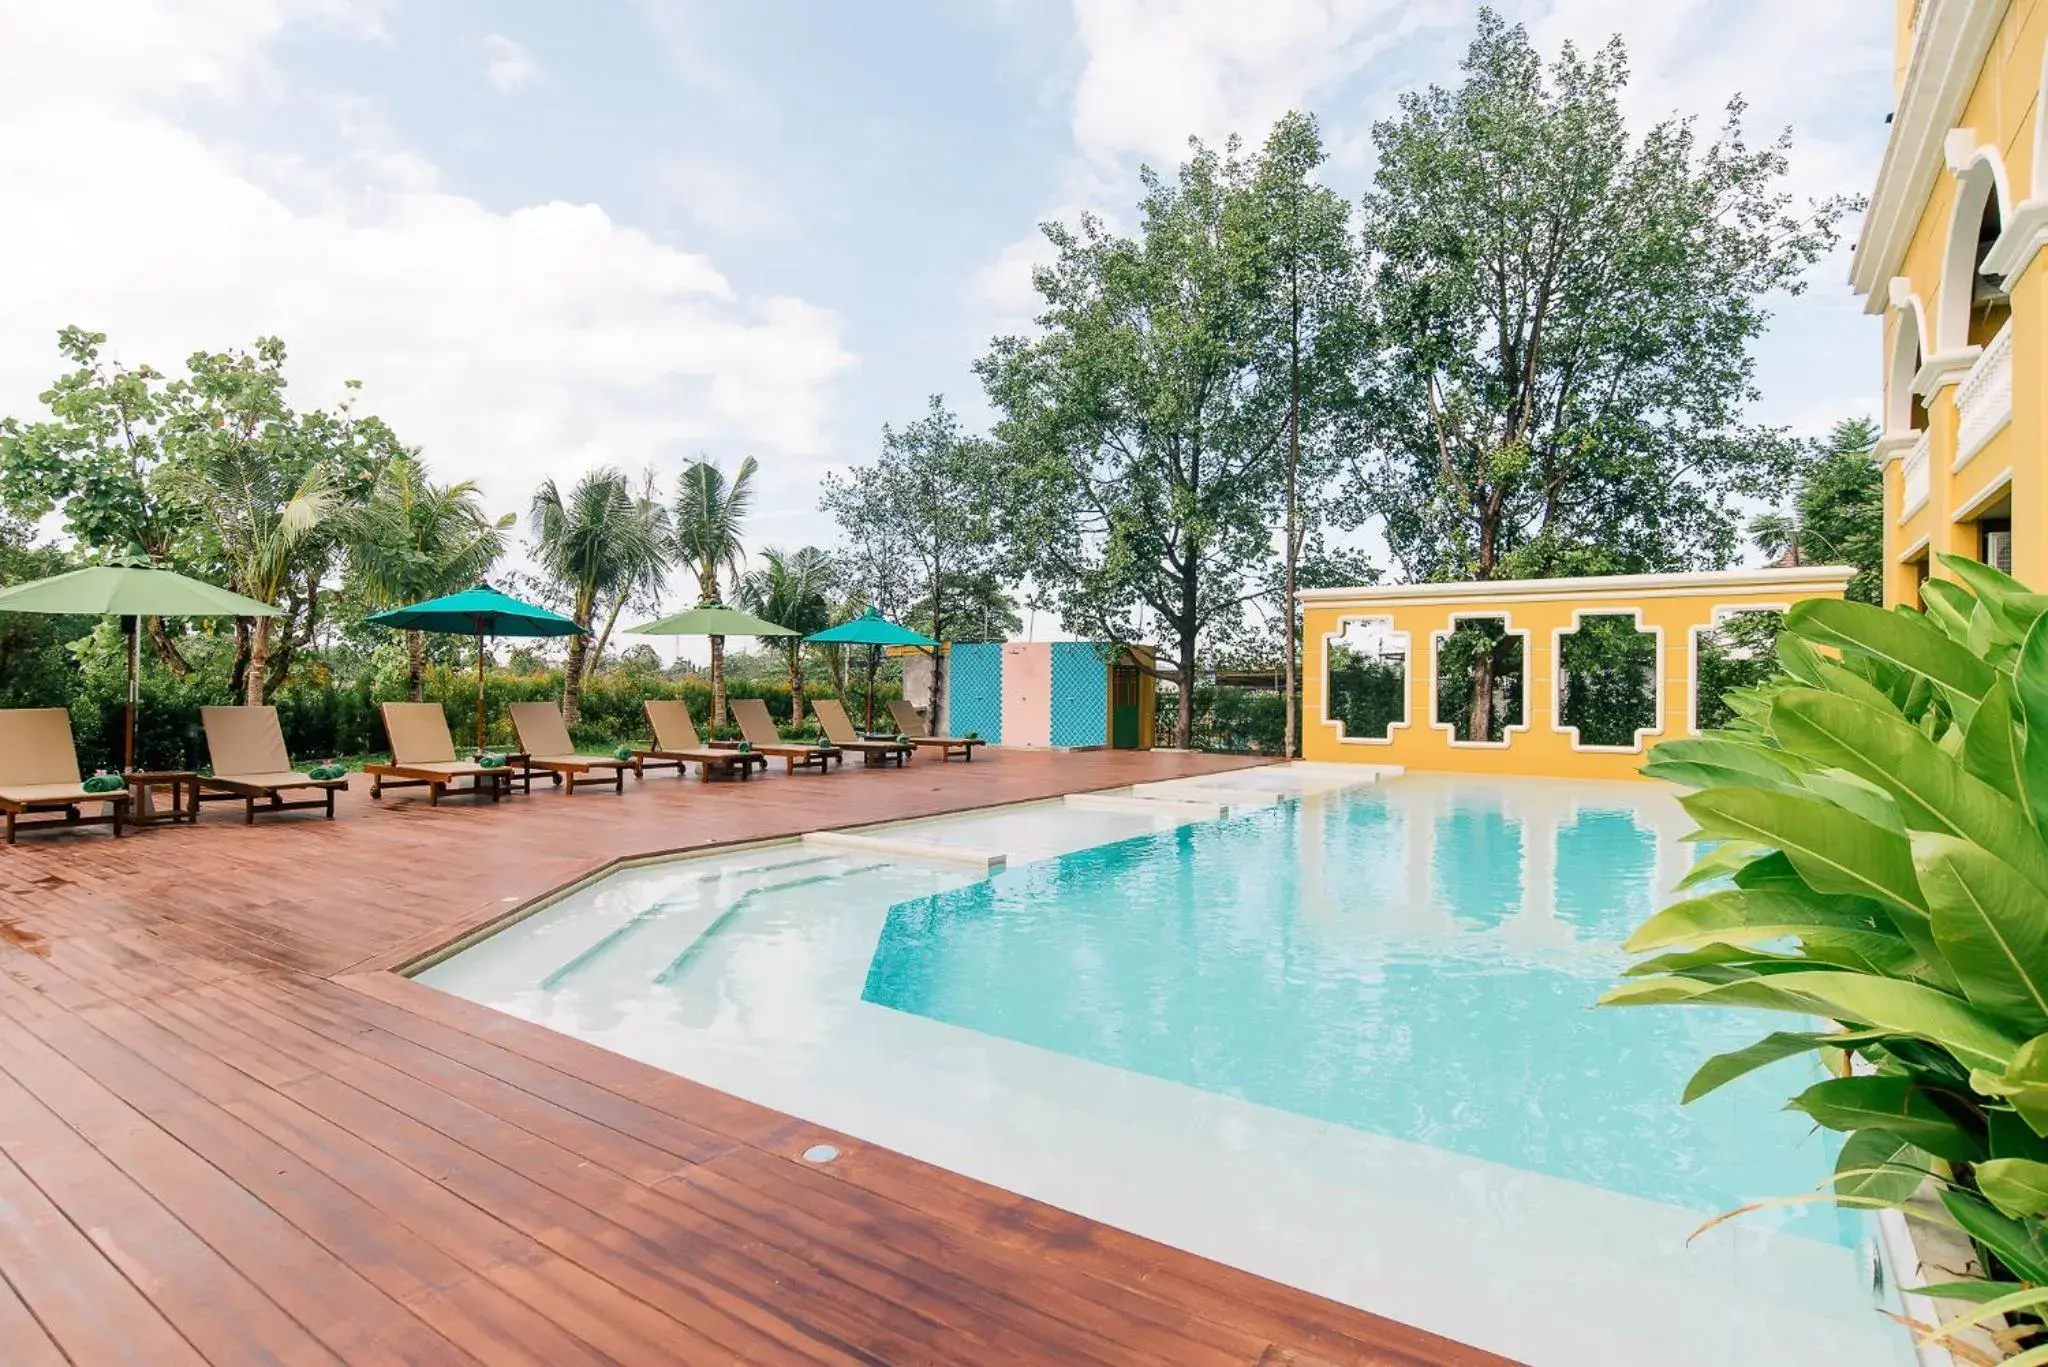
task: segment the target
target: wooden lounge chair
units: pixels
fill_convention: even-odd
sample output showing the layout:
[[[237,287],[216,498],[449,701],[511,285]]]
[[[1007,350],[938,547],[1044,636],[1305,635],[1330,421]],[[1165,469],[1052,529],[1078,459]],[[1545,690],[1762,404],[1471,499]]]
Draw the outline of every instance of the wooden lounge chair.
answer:
[[[609,781],[617,792],[623,792],[623,779],[629,769],[641,777],[636,760],[577,754],[559,707],[551,702],[512,703],[509,709],[522,751],[526,752],[529,766],[555,775],[556,782],[566,781],[566,793],[572,796],[580,779],[588,786],[595,775],[598,783]]]
[[[0,710],[0,822],[4,822],[4,843],[15,844],[17,830],[64,825],[111,824],[114,836],[120,837],[130,795],[126,787],[107,793],[88,793],[83,786],[67,710],[60,708]],[[82,816],[79,808],[88,803],[106,803],[106,814],[95,817]],[[35,812],[59,813],[54,818],[28,821],[19,819]]]
[[[787,772],[793,774],[800,766],[826,772],[833,763],[843,763],[843,753],[829,745],[815,745],[785,741],[780,735],[763,700],[756,698],[729,699],[729,707],[746,741],[755,753],[784,758]]]
[[[984,743],[981,739],[966,737],[942,737],[932,735],[922,716],[907,699],[893,699],[888,702],[888,708],[899,729],[913,747],[937,749],[943,761],[950,759],[957,753],[964,759],[971,762],[974,749]]]
[[[765,771],[768,761],[767,755],[703,745],[700,739],[686,703],[679,699],[652,699],[644,702],[644,709],[654,735],[653,745],[634,749],[635,758],[645,767],[657,764],[673,764],[681,777],[689,762],[700,765],[700,777],[707,782],[715,774],[749,778],[756,765]]]
[[[329,821],[334,817],[336,792],[347,789],[347,778],[319,779],[295,771],[283,738],[276,708],[268,706],[212,706],[200,708],[214,775],[199,779],[199,802],[241,799],[245,805],[245,824],[254,824],[260,799],[265,813],[324,808]],[[284,794],[311,791],[315,796],[287,801]]]
[[[811,704],[828,742],[839,749],[860,754],[867,765],[895,763],[900,767],[906,764],[913,751],[913,746],[906,742],[864,739],[858,734],[840,701],[836,699],[816,699]]]
[[[430,807],[445,793],[487,796],[496,802],[509,791],[515,772],[508,766],[490,769],[473,761],[457,759],[443,708],[437,703],[386,702],[381,707],[393,757],[388,763],[364,765],[364,772],[372,776],[372,799],[380,798],[385,788],[428,787]],[[456,786],[456,780],[468,778],[468,786]]]

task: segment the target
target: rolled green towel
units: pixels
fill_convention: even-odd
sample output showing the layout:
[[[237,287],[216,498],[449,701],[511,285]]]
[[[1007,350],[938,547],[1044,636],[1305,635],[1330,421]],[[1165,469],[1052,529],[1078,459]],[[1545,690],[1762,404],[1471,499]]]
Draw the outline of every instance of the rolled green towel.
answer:
[[[893,742],[898,745],[907,745],[909,742],[906,734],[899,732],[892,737]]]
[[[965,733],[964,739],[970,741],[976,741],[981,740],[977,731],[971,730]]]
[[[736,743],[736,751],[743,754],[751,753],[753,748],[751,742],[743,739]]]
[[[481,767],[487,769],[495,769],[504,767],[507,761],[504,755],[492,753],[486,753],[479,756],[476,762]]]
[[[622,744],[615,748],[613,753],[615,758],[622,761],[631,760],[634,752],[630,746]]]
[[[308,777],[314,780],[323,781],[329,781],[345,778],[347,773],[346,768],[336,763],[329,762],[314,767],[308,771]]]
[[[125,789],[126,783],[120,775],[101,771],[97,771],[84,780],[82,786],[86,792],[97,794],[111,793]]]

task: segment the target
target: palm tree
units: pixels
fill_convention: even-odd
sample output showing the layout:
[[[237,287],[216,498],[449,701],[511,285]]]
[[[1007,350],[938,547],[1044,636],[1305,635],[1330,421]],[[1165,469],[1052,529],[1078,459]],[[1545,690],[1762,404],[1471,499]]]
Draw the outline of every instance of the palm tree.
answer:
[[[350,563],[371,606],[384,609],[453,593],[481,581],[505,551],[505,534],[517,521],[510,512],[493,522],[483,509],[478,488],[471,480],[447,485],[433,484],[418,457],[408,454],[393,460],[383,471],[367,502],[344,518],[343,533],[349,547]],[[413,701],[422,701],[426,652],[425,633],[408,629],[409,695]]]
[[[300,552],[315,542],[341,500],[325,466],[316,464],[304,469],[295,486],[282,486],[283,471],[268,449],[253,442],[234,442],[203,448],[190,463],[166,472],[165,488],[175,488],[209,511],[214,554],[223,562],[235,591],[265,603],[275,603],[300,565]],[[245,679],[245,701],[254,707],[267,701],[272,618],[258,616],[252,623]]]
[[[648,607],[652,607],[665,587],[673,539],[672,519],[668,509],[661,503],[655,491],[656,475],[650,468],[644,475],[640,491],[635,497],[635,508],[648,525],[647,533],[658,553],[644,565],[637,581],[629,584],[613,595],[602,627],[588,659],[587,671],[594,671],[602,661],[617,620],[624,608],[637,597],[645,600]]]
[[[680,477],[673,527],[673,543],[677,559],[690,567],[698,581],[700,606],[721,605],[720,575],[728,573],[736,585],[745,558],[740,531],[751,502],[751,483],[758,465],[752,456],[744,458],[729,481],[720,467],[701,458],[685,468]],[[724,636],[712,635],[710,641],[711,726],[721,725],[725,717],[724,666]]]
[[[777,639],[785,652],[791,700],[791,727],[801,725],[804,706],[802,675],[802,637],[831,625],[832,608],[828,595],[836,572],[828,552],[809,545],[789,554],[773,549],[763,551],[763,566],[747,574],[738,585],[739,606],[751,613],[802,634]]]
[[[543,483],[533,497],[529,516],[538,561],[570,594],[572,619],[588,633],[599,601],[608,595],[629,593],[634,586],[645,582],[664,555],[652,525],[639,506],[625,474],[607,466],[587,473],[565,499],[552,478]],[[570,637],[562,703],[564,720],[575,725],[589,644],[587,634]]]

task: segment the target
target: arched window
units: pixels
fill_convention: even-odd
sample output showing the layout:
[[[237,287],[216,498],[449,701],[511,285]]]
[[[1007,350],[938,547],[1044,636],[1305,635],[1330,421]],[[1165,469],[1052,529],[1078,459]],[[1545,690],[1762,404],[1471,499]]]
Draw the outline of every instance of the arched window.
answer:
[[[1886,433],[1893,436],[1924,430],[1929,423],[1924,399],[1913,389],[1913,382],[1926,358],[1924,342],[1922,317],[1917,299],[1909,299],[1894,310],[1895,325],[1891,345],[1891,360],[1886,387]]]
[[[1993,150],[1983,148],[1959,173],[1956,199],[1945,260],[1939,303],[1938,349],[1945,353],[1990,342],[2011,317],[2010,301],[2000,277],[1983,272],[1983,264],[2002,231],[2007,210],[2005,181]]]

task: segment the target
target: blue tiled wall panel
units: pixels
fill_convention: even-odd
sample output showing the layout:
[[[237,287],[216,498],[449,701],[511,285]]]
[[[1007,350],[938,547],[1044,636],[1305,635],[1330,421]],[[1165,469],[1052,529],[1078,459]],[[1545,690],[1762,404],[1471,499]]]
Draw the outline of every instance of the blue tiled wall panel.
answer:
[[[1099,746],[1108,744],[1108,672],[1101,646],[1091,642],[1056,642],[1051,645],[1051,685],[1052,697],[1050,739],[1052,746]]]
[[[947,682],[948,731],[957,737],[973,732],[989,744],[1001,744],[1003,687],[1002,648],[1000,643],[953,643],[948,650]]]

